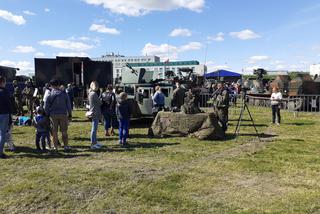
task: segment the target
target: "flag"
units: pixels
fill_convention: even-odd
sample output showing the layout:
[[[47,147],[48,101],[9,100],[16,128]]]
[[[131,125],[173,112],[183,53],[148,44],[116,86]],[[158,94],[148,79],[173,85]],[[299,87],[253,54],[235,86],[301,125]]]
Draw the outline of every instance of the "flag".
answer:
[[[165,61],[164,62],[165,64],[169,64],[169,58]]]

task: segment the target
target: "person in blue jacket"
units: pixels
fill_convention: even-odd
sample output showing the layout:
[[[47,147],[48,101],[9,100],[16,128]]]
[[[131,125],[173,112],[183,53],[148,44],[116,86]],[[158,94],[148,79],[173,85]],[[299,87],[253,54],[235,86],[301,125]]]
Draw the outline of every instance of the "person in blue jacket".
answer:
[[[119,98],[119,100],[116,106],[116,113],[119,123],[119,144],[124,145],[128,144],[127,143],[127,139],[129,131],[129,125],[131,114],[131,112],[130,105],[127,99],[127,95],[125,92],[121,92]]]

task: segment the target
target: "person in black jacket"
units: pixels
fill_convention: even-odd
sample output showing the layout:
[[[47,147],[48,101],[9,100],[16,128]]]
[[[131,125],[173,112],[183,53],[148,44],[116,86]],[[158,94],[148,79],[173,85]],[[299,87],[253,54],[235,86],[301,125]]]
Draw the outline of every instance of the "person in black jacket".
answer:
[[[6,80],[4,77],[0,76],[0,159],[2,159],[6,158],[6,156],[3,152],[4,145],[6,141],[6,134],[8,130],[10,121],[11,119],[11,108],[10,97],[9,93],[6,89],[5,87],[6,85]]]
[[[104,91],[101,95],[102,104],[101,108],[104,119],[105,135],[107,136],[114,135],[114,128],[117,127],[117,122],[115,109],[117,101],[116,100],[116,96],[114,92],[113,93],[113,89],[112,85],[108,85],[107,90],[108,91]],[[109,131],[110,127],[111,129],[110,134]]]
[[[126,145],[127,144],[126,140],[128,136],[129,130],[129,125],[131,114],[130,105],[127,99],[127,95],[125,92],[121,92],[119,97],[119,101],[116,106],[116,113],[119,123],[119,144],[124,145]]]

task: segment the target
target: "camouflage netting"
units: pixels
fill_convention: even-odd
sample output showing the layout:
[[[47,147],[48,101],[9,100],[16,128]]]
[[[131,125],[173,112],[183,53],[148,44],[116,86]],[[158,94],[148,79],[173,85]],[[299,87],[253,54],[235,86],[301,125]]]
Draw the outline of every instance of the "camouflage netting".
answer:
[[[198,138],[200,140],[216,140],[221,139],[225,136],[221,126],[218,122],[217,116],[213,113],[186,114],[182,113],[163,112],[159,112],[156,117],[151,127],[150,134],[156,136],[189,136]]]

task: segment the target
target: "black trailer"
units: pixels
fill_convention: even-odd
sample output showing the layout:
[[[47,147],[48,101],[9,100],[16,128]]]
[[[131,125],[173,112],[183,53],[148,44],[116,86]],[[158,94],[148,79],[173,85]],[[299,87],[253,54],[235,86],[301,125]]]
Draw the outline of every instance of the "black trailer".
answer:
[[[91,81],[97,81],[101,87],[112,84],[113,76],[113,70],[111,62],[106,62],[94,61],[87,57],[57,57],[52,59],[48,58],[35,58],[35,79],[37,87],[42,87],[52,79],[57,79],[63,84],[73,83],[76,87],[84,87],[89,85]]]
[[[18,68],[9,67],[5,66],[1,66],[0,64],[0,76],[1,76],[5,77],[7,82],[11,82],[15,79],[16,75],[16,70],[17,72]]]

